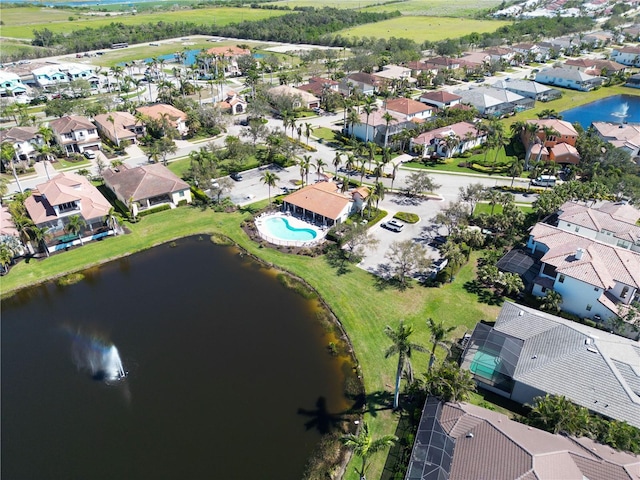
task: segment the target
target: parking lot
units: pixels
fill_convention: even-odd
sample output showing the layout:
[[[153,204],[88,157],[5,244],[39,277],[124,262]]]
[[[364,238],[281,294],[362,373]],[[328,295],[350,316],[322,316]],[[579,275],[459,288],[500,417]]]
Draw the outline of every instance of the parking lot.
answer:
[[[284,193],[283,187],[290,189],[297,189],[296,182],[300,182],[299,168],[293,167],[285,169],[276,165],[270,165],[267,167],[261,167],[253,170],[243,171],[241,175],[242,179],[238,181],[234,181],[232,189],[228,196],[233,203],[241,206],[253,203],[258,200],[268,198],[269,192],[268,186],[263,183],[261,178],[265,171],[269,171],[277,175],[279,178],[276,183],[276,187],[271,188],[271,197]],[[313,182],[316,176],[312,173],[309,173],[309,181]]]
[[[429,257],[435,261],[440,258],[438,249],[430,244],[435,236],[446,234],[445,229],[440,229],[430,221],[447,203],[441,200],[409,198],[403,195],[386,194],[385,199],[380,202],[379,208],[388,212],[387,217],[370,229],[371,234],[380,241],[376,248],[367,250],[364,259],[358,266],[372,273],[379,273],[385,270],[384,266],[389,263],[385,256],[390,247],[392,242],[397,241],[411,240],[421,244],[427,249]],[[385,228],[381,225],[390,219],[398,212],[416,213],[421,219],[415,224],[405,223],[401,231],[397,232]]]

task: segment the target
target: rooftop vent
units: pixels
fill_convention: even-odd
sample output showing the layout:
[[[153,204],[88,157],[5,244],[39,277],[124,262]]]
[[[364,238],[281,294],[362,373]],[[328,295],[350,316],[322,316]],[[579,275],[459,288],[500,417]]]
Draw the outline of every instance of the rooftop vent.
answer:
[[[578,260],[580,260],[582,257],[584,253],[584,249],[580,248],[577,248],[575,255],[575,259]]]
[[[466,438],[473,438],[474,436],[475,435],[471,432],[470,432],[466,434]]]
[[[592,347],[587,347],[587,351],[591,352],[592,353],[599,353],[597,349]]]
[[[520,310],[518,315],[521,316],[525,315],[524,314],[524,311],[522,310]]]
[[[587,345],[591,345],[591,340],[592,342],[591,338],[586,338],[584,342],[586,346]]]

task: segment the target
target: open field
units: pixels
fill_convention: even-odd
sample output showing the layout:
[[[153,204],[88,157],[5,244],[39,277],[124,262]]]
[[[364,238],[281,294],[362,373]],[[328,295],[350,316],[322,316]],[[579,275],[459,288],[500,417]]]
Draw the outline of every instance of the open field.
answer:
[[[283,11],[243,8],[231,8],[227,7],[190,10],[180,10],[172,12],[160,12],[106,16],[99,16],[73,15],[74,12],[25,7],[8,9],[2,11],[4,25],[2,29],[2,36],[16,38],[33,38],[33,29],[40,30],[46,28],[55,33],[68,32],[85,28],[95,28],[108,25],[114,22],[118,22],[128,25],[137,25],[147,23],[168,22],[188,22],[207,25],[223,25],[246,20],[257,20],[282,15],[289,12]],[[75,17],[73,21],[67,20],[71,16]]]
[[[508,23],[503,21],[481,20],[474,20],[465,18],[430,17],[414,16],[406,16],[369,24],[335,32],[343,36],[348,37],[408,38],[418,42],[429,41],[433,42],[443,40],[447,38],[456,38],[474,32],[480,33],[491,32]]]
[[[0,63],[6,62],[8,58],[28,58],[36,51],[43,48],[41,47],[36,47],[22,42],[6,40],[2,40],[0,47]]]
[[[219,232],[229,236],[243,248],[267,262],[276,265],[303,278],[316,289],[340,320],[349,335],[362,370],[367,394],[375,398],[379,393],[392,391],[397,358],[384,359],[384,351],[391,344],[383,332],[385,325],[395,326],[401,318],[415,326],[412,342],[429,345],[429,335],[425,323],[426,316],[445,321],[445,325],[456,325],[455,335],[459,336],[472,329],[476,322],[482,319],[494,320],[499,307],[479,303],[476,295],[466,291],[462,285],[473,279],[476,254],[472,255],[471,263],[460,271],[455,281],[440,288],[426,288],[417,286],[401,291],[391,288],[379,288],[373,275],[352,266],[346,274],[338,275],[322,256],[314,258],[286,254],[254,244],[239,227],[242,220],[249,217],[246,213],[226,214],[186,207],[154,214],[144,218],[140,223],[127,225],[132,233],[85,245],[41,261],[19,262],[2,281],[2,294],[21,286],[30,285],[51,277],[78,270],[142,250],[186,235]],[[368,418],[374,435],[394,433],[398,417],[389,410],[375,410],[387,406],[374,404]],[[428,355],[416,353],[412,359],[417,377],[427,369]],[[385,454],[374,457],[369,478],[379,478],[385,461]],[[350,467],[345,479],[355,479],[354,469]]]
[[[404,15],[459,16],[471,16],[480,10],[494,7],[500,4],[500,0],[458,0],[454,2],[446,0],[409,0],[385,4],[385,0],[281,0],[273,3],[277,5],[286,5],[292,8],[299,6],[320,8],[325,6],[339,8],[360,9],[371,12],[388,12],[399,11]]]

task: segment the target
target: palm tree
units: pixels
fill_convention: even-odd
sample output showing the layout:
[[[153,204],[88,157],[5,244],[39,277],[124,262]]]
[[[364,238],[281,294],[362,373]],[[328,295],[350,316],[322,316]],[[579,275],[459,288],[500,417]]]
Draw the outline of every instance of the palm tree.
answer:
[[[122,217],[114,207],[111,207],[104,219],[105,225],[111,230],[113,230],[115,235],[117,235],[119,230],[119,224],[123,221]]]
[[[317,158],[315,163],[317,176],[317,181],[320,181],[320,174],[323,170],[324,166],[328,165],[320,158]]]
[[[395,120],[395,119],[387,110],[382,116],[383,120],[385,120],[386,126],[385,131],[384,148],[387,148],[388,144],[389,132],[389,126],[390,122]]]
[[[436,349],[440,347],[450,352],[449,343],[446,336],[456,328],[453,326],[446,328],[443,321],[436,322],[431,318],[427,318],[427,326],[431,334],[430,339],[432,343],[432,348],[430,353],[430,357],[428,371],[431,371],[433,365],[436,357]]]
[[[368,467],[368,461],[371,456],[393,445],[399,439],[393,435],[385,435],[377,439],[373,439],[367,423],[363,421],[360,426],[360,431],[356,434],[352,434],[344,435],[341,439],[342,444],[348,448],[357,456],[361,458],[362,462],[360,469],[355,469],[359,475],[360,480],[366,480],[366,471]]]
[[[384,184],[381,182],[376,182],[371,193],[371,194],[375,195],[376,201],[376,209],[378,209],[378,205],[380,200],[384,200],[385,194],[385,189],[386,191]]]
[[[511,186],[512,188],[514,183],[515,177],[517,177],[521,175],[523,171],[524,167],[524,163],[522,160],[518,160],[516,159],[511,165],[509,171],[509,173],[512,179]]]
[[[114,133],[116,144],[116,146],[120,147],[119,140],[119,139],[116,127],[115,126],[115,120],[111,113],[109,114],[106,120],[112,124],[112,126]]]
[[[502,194],[497,190],[492,189],[488,189],[484,195],[485,198],[488,202],[491,207],[491,215],[495,214],[494,213],[495,206],[500,202]]]
[[[48,232],[49,229],[46,227],[42,227],[33,226],[31,229],[32,236],[39,248],[44,250],[48,258],[49,256],[49,251],[47,246],[46,241],[49,235]]]
[[[337,177],[338,170],[342,162],[342,154],[338,151],[336,151],[335,156],[332,163],[335,168],[335,176]]]
[[[78,215],[74,215],[69,217],[68,218],[68,222],[65,226],[64,231],[70,234],[78,236],[78,237],[82,246],[83,242],[80,234],[83,228],[86,224],[82,217]]]
[[[402,319],[395,331],[391,326],[386,326],[384,332],[391,340],[394,343],[385,351],[385,358],[398,354],[398,364],[396,374],[395,390],[393,408],[397,410],[399,402],[400,383],[403,373],[406,373],[409,383],[413,383],[413,373],[410,360],[413,351],[426,352],[427,350],[423,345],[411,343],[408,339],[413,332],[413,328],[409,325],[405,325]]]
[[[351,138],[355,138],[355,133],[354,128],[355,124],[359,124],[361,123],[360,119],[360,115],[357,113],[355,109],[350,109],[347,118],[347,123],[350,124],[351,128]]]
[[[397,172],[400,166],[400,163],[396,163],[393,167],[392,171],[391,180],[391,190],[393,190],[393,184],[396,178]]]
[[[366,122],[365,143],[369,142],[369,130],[368,130],[370,114],[378,110],[376,103],[376,99],[370,96],[365,99],[365,105],[362,107],[366,115]]]
[[[306,138],[306,144],[308,145],[311,132],[313,131],[312,124],[305,122],[304,126],[305,130],[304,130]]]
[[[306,180],[306,184],[308,185],[308,175],[310,170],[311,164],[312,159],[310,155],[303,155],[303,159],[301,160],[300,161],[301,175],[304,175],[304,180]],[[303,180],[303,184],[305,183]]]
[[[455,148],[460,144],[460,138],[456,135],[449,135],[445,138],[444,142],[446,146],[447,150],[447,157],[449,158],[453,156]]]
[[[274,173],[269,171],[265,171],[261,178],[262,183],[263,183],[268,186],[269,205],[270,203],[271,205],[271,193],[270,195],[271,188],[276,186],[276,182],[281,179]]]
[[[540,309],[550,312],[554,314],[560,312],[561,308],[562,300],[562,295],[555,291],[548,291],[545,297],[543,297],[540,305]]]

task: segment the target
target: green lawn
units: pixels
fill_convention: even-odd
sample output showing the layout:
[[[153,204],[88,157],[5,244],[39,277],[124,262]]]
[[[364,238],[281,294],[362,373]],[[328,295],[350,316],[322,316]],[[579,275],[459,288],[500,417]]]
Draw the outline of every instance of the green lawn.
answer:
[[[472,16],[480,10],[494,7],[500,5],[500,0],[457,0],[454,2],[447,0],[432,0],[428,1],[422,0],[409,0],[396,3],[391,3],[369,7],[364,10],[373,12],[390,11],[399,11],[404,15],[440,16],[445,17],[459,17],[463,16],[467,17]],[[474,31],[470,29],[469,32]]]
[[[473,279],[476,255],[472,255],[472,262],[460,271],[454,282],[437,289],[428,289],[417,285],[402,292],[392,288],[378,288],[376,278],[363,270],[353,267],[345,275],[338,275],[322,256],[315,258],[284,254],[268,248],[258,248],[238,226],[249,215],[241,213],[226,214],[186,207],[149,215],[137,224],[127,225],[132,233],[89,244],[40,261],[20,262],[2,279],[1,294],[5,295],[21,287],[35,284],[66,273],[83,269],[187,235],[220,232],[230,237],[239,245],[266,262],[276,265],[303,278],[320,293],[347,331],[362,369],[367,394],[393,390],[396,358],[385,359],[383,352],[390,344],[383,332],[385,325],[395,326],[400,319],[404,319],[415,326],[414,342],[428,345],[429,336],[424,321],[427,316],[456,327],[455,336],[471,331],[476,322],[481,319],[494,320],[499,308],[479,303],[477,296],[466,291],[463,287],[464,283]],[[387,409],[368,416],[374,435],[395,432],[397,417]],[[385,461],[385,454],[374,458],[369,478],[379,478]],[[417,375],[426,370],[428,355],[415,355],[413,362]],[[352,466],[345,478],[355,479]]]
[[[486,203],[478,203],[475,208],[474,215],[483,214],[481,213],[490,214],[492,209],[490,204]],[[518,208],[526,214],[535,212],[533,208],[529,206],[518,205]],[[493,214],[498,214],[503,212],[503,208],[502,205],[495,205],[493,210]]]
[[[322,139],[326,141],[331,142],[335,141],[335,133],[338,131],[329,128],[323,127],[315,127],[312,132],[312,136]]]
[[[345,37],[407,38],[419,42],[429,41],[434,42],[449,38],[456,38],[472,32],[482,33],[494,31],[509,22],[489,20],[477,20],[464,18],[410,16],[404,16],[384,21],[363,25],[335,32]]]
[[[487,170],[482,171],[459,165],[465,163],[471,164],[477,162],[484,163],[485,153],[479,153],[467,158],[451,158],[447,159],[443,162],[437,162],[425,164],[418,161],[406,162],[403,166],[414,168],[453,172],[495,175],[498,176],[508,176],[508,173],[491,172],[490,166]],[[512,163],[512,159],[506,153],[502,146],[498,152],[496,164],[498,166]],[[491,165],[496,158],[496,149],[489,149],[486,155],[487,162]]]
[[[187,10],[179,10],[171,12],[145,12],[134,15],[129,14],[106,16],[90,16],[68,11],[63,12],[56,10],[25,7],[21,8],[2,9],[2,15],[4,24],[2,28],[2,36],[7,37],[28,39],[33,37],[33,29],[40,30],[46,28],[55,33],[63,33],[86,28],[95,28],[108,25],[114,22],[118,22],[128,25],[139,25],[144,23],[171,22],[188,22],[207,25],[222,25],[249,20],[258,20],[282,15],[290,12],[273,10],[229,7]],[[73,21],[67,20],[71,16],[75,17]]]

